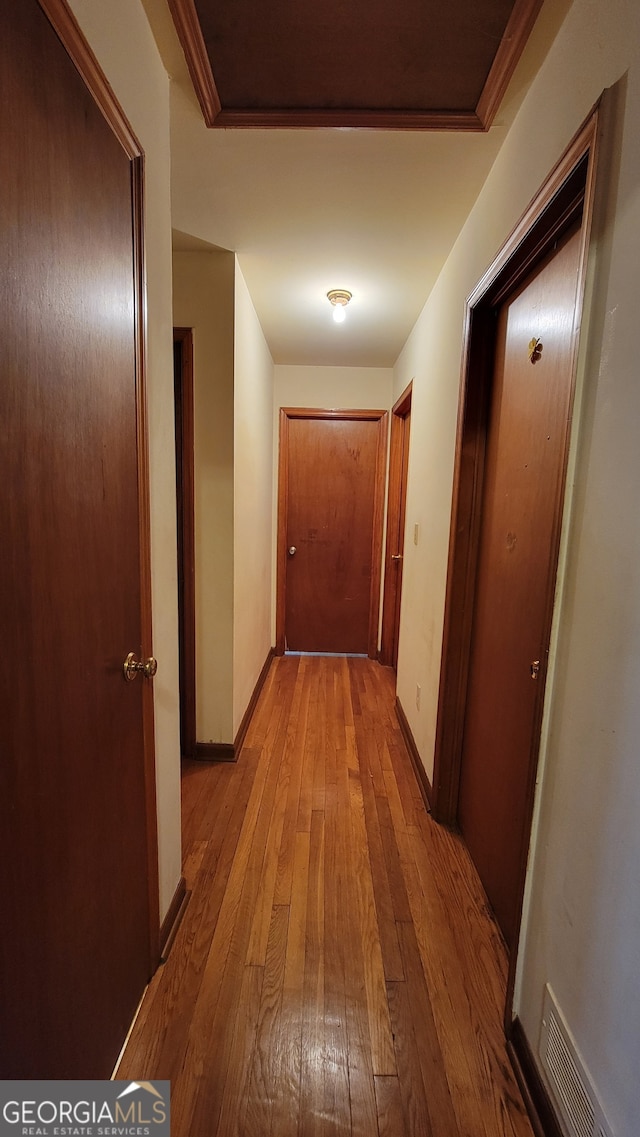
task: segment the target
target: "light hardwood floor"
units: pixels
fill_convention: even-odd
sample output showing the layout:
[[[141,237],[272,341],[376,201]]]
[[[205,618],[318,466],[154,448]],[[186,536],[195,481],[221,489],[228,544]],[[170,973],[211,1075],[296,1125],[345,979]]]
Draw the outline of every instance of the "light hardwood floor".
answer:
[[[117,1074],[119,1078],[172,1080],[172,1137],[343,1137],[531,1137],[532,1132],[507,1057],[502,1030],[506,969],[506,953],[461,839],[432,822],[425,809],[395,716],[393,673],[368,659],[284,656],[273,663],[237,765],[186,763],[183,777],[184,869],[191,898],[168,959],[153,979]]]

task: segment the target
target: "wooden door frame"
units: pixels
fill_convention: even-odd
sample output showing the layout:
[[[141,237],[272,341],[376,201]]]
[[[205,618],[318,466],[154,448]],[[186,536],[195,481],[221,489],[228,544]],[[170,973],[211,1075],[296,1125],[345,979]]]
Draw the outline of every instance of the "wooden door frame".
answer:
[[[433,816],[445,825],[456,825],[475,596],[487,428],[491,397],[497,309],[551,248],[556,238],[581,216],[581,243],[571,361],[571,407],[575,385],[579,327],[585,287],[587,258],[592,219],[599,115],[596,107],[528,208],[515,229],[467,301],[455,461],[441,669],[437,719],[433,791]],[[561,445],[564,449],[564,469],[556,500],[554,534],[550,549],[550,571],[546,586],[546,643],[550,639],[556,581],[571,421],[570,412]],[[546,663],[541,673],[528,773],[526,817],[529,830],[532,818],[546,679]],[[505,1022],[510,1030],[519,930],[511,953]],[[526,842],[519,870],[520,879],[518,924],[521,918],[528,851]]]
[[[387,443],[388,410],[343,410],[308,408],[281,407],[279,416],[280,428],[278,491],[276,611],[276,656],[285,653],[286,578],[287,556],[288,476],[289,425],[291,419],[303,419],[361,421],[372,421],[378,423],[376,463],[374,478],[374,503],[372,549],[372,565],[369,616],[368,656],[373,659],[377,658],[380,602],[382,541]]]
[[[75,66],[92,97],[130,160],[131,170],[133,237],[135,350],[138,481],[139,559],[141,636],[144,655],[153,655],[151,566],[149,456],[146,372],[146,306],[144,228],[144,152],[124,112],[66,0],[37,0],[40,6]],[[149,924],[149,978],[156,971],[160,958],[159,882],[153,685],[141,684],[145,805],[146,848]]]
[[[411,411],[413,379],[393,406],[391,415],[386,538],[381,641],[379,657],[382,664],[395,667],[397,663],[397,643],[399,616],[397,570],[391,558],[399,552],[404,557],[404,530],[406,497],[405,464],[407,417]]]
[[[180,346],[180,377],[174,376],[174,386],[176,421],[176,484],[177,503],[179,636],[180,642],[180,722],[181,754],[182,758],[194,758],[196,754],[196,631],[195,608],[195,499],[193,330],[187,327],[173,327],[174,348]]]

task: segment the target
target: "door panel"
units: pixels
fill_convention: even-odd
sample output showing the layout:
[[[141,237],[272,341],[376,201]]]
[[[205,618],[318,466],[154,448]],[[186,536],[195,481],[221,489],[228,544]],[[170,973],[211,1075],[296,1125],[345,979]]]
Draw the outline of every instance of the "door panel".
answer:
[[[391,422],[390,457],[389,465],[386,554],[380,661],[397,669],[404,549],[406,502],[411,413],[412,383],[393,407]]]
[[[4,95],[0,145],[4,158],[0,211],[5,271],[0,304],[0,439],[3,485],[0,495],[0,598],[3,647],[0,790],[3,935],[0,939],[0,1072],[4,1078],[108,1077],[148,977],[151,959],[148,842],[142,679],[127,684],[121,669],[128,651],[142,652],[141,595],[135,281],[132,164],[103,117],[35,0],[18,5],[1,0],[0,88]]]
[[[288,650],[368,653],[371,639],[373,563],[374,550],[379,548],[380,511],[377,507],[381,420],[292,417],[287,424],[287,491],[286,544],[287,548],[286,571],[285,638]]]
[[[508,945],[516,936],[522,857],[529,838],[529,793],[539,747],[539,722],[549,636],[549,597],[556,571],[553,549],[560,515],[568,416],[570,412],[572,340],[580,247],[580,232],[574,230],[500,309],[487,451],[469,679],[464,732],[458,815],[460,826]],[[531,340],[541,339],[532,357]]]

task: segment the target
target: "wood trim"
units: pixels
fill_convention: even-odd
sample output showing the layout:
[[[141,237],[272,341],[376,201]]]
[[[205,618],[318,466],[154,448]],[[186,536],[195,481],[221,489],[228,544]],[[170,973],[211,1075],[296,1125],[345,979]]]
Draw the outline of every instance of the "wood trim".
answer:
[[[239,756],[254,712],[260,695],[267,678],[272,661],[276,654],[275,648],[271,647],[268,652],[250,698],[233,743],[196,743],[192,757],[198,760],[222,762],[235,762]]]
[[[432,786],[423,764],[409,723],[399,698],[396,696],[395,708],[398,721],[417,779],[421,794],[428,812],[432,810]]]
[[[181,876],[169,907],[160,928],[159,940],[160,952],[160,962],[164,963],[168,957],[183,917],[191,894],[187,891],[185,877]]]
[[[493,121],[542,6],[542,0],[517,0],[511,14],[476,108],[476,112],[484,130],[488,130]]]
[[[405,466],[405,449],[408,445],[406,417],[411,409],[413,381],[411,381],[392,408],[390,435],[390,451],[388,481],[386,538],[384,564],[384,584],[382,606],[382,623],[380,661],[383,665],[395,667],[397,661],[395,657],[398,612],[398,574],[396,565],[391,558],[399,552],[403,555],[404,524],[405,518],[402,499],[403,481]]]
[[[293,110],[222,107],[194,0],[169,0],[169,6],[184,53],[191,78],[207,127],[219,129],[276,129],[343,128],[359,129],[484,132],[491,126],[542,5],[542,0],[517,0],[506,27],[475,109],[458,111],[429,109],[424,110],[320,108]]]
[[[133,159],[142,155],[143,150],[113,90],[66,0],[38,0],[39,4],[76,67],[91,94],[128,156]]]
[[[141,610],[141,638],[145,656],[153,654],[152,635],[152,611],[149,462],[146,383],[146,310],[144,224],[144,154],[123,110],[73,14],[65,0],[38,0],[40,6],[70,57],[90,93],[131,162],[132,224],[134,279],[138,471],[139,531],[139,563]],[[145,682],[142,692],[146,834],[149,919],[149,977],[156,971],[160,957],[159,936],[159,880],[153,685]]]
[[[316,128],[357,129],[484,132],[487,128],[475,111],[438,111],[360,110],[320,109],[288,111],[284,109],[271,110],[239,109],[221,109],[211,122],[205,117],[205,122],[210,127],[228,129],[305,129]]]
[[[286,535],[288,511],[289,427],[289,415],[285,408],[280,408],[279,419],[279,455],[278,478],[277,535],[276,564],[276,641],[275,650],[277,655],[283,655],[285,651],[286,575]]]
[[[507,1051],[536,1137],[563,1137],[562,1130],[550,1096],[540,1074],[520,1020],[516,1017],[513,1021],[507,1039]]]
[[[368,651],[369,658],[376,659],[378,654],[378,632],[380,605],[382,538],[384,510],[388,410],[382,409],[335,409],[280,407],[280,435],[278,475],[278,515],[276,569],[276,639],[275,654],[282,655],[285,651],[286,575],[286,538],[288,507],[288,455],[289,421],[293,418],[379,421],[376,459],[375,486],[372,544],[372,565],[369,618]]]
[[[255,685],[253,691],[234,740],[234,753],[236,758],[239,756],[254,712],[260,695],[270,669],[272,661],[275,656],[275,651],[273,647],[270,648]]]
[[[582,180],[588,189],[592,181],[593,157],[598,131],[600,102],[598,102],[536,194],[526,208],[523,214],[467,300],[467,309],[474,310],[485,299],[495,285],[497,290],[492,298],[493,303],[501,297],[496,282],[513,287],[519,275],[525,276],[533,262],[543,255],[544,247],[541,243],[540,229],[551,228],[551,221],[547,219],[546,211],[555,205],[557,214],[559,206],[559,193],[567,186],[583,160],[589,158],[587,174]],[[524,262],[521,274],[517,271],[520,259]]]
[[[136,336],[138,413],[137,430],[141,620],[141,634],[143,655],[153,655],[151,545],[149,456],[146,374],[146,303],[144,249],[144,168],[142,156],[132,159],[132,185],[133,189],[135,286],[136,292]],[[159,926],[159,883],[155,748],[155,713],[153,684],[146,682],[143,686],[143,718],[148,864],[149,911],[151,935],[150,976],[156,970],[160,956],[158,936]]]
[[[196,742],[195,747],[195,752],[193,756],[196,760],[226,762],[234,762],[236,758],[234,743],[208,743]]]
[[[412,401],[413,381],[412,379],[396,401],[392,408],[392,414],[401,417],[405,417],[411,409]]]
[[[289,407],[281,407],[280,412],[290,418],[354,420],[369,421],[377,421],[388,415],[388,411],[384,409],[336,409]]]
[[[195,5],[194,0],[167,0],[184,53],[191,79],[207,126],[221,125],[217,120],[221,110],[221,105]]]
[[[447,586],[444,617],[442,658],[438,702],[434,764],[433,807],[435,820],[454,827],[456,823],[470,644],[472,628],[477,546],[480,526],[480,512],[485,452],[485,426],[493,355],[494,327],[489,319],[480,320],[467,305],[464,330],[463,383],[459,403],[449,544]],[[471,382],[470,345],[473,340],[478,356],[478,364]],[[461,596],[469,601],[459,606]]]
[[[380,616],[383,537],[383,529],[385,498],[385,482],[387,462],[388,428],[388,412],[384,411],[380,418],[379,423],[375,478],[372,544],[372,562],[369,625],[369,637],[368,654],[370,659],[377,659]]]
[[[178,502],[178,576],[180,604],[180,650],[181,664],[180,687],[180,725],[182,757],[194,757],[196,741],[196,626],[195,603],[195,505],[193,332],[191,328],[177,327],[173,329],[174,344],[180,344],[181,360],[179,385],[174,385],[176,412],[176,448],[177,452],[176,486]]]

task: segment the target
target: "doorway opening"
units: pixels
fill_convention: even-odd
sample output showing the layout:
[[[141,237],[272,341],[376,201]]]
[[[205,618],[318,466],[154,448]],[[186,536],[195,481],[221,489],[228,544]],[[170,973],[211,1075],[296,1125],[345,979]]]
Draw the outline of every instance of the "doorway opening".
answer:
[[[276,627],[276,653],[292,651],[377,655],[387,426],[387,410],[333,410],[281,408],[278,516],[278,561]]]
[[[499,791],[500,773],[492,779],[489,757],[495,745],[520,748],[519,818],[511,827],[511,848],[500,850],[500,858],[514,862],[506,905],[500,921],[511,951],[506,1021],[509,1025],[529,845],[556,580],[580,323],[592,213],[598,116],[596,111],[578,134],[467,303],[466,324],[455,471],[433,789],[433,811],[437,821],[459,826],[468,746],[474,730],[488,764],[479,777],[486,780],[490,798]],[[550,515],[543,530],[544,555],[536,560],[529,587],[534,592],[538,616],[534,642],[509,637],[520,622],[505,593],[491,596],[487,612],[481,611],[487,595],[483,579],[492,574],[489,545],[500,549],[506,589],[522,531],[525,549],[528,515],[524,496],[516,514],[518,526],[501,522],[492,534],[491,517],[500,493],[494,467],[499,458],[499,387],[520,372],[522,438],[510,460],[514,471],[528,463],[527,424],[536,404],[545,399],[543,377],[548,366],[555,366],[563,386],[563,400],[547,433],[558,457],[545,489]],[[509,329],[510,309],[556,256],[567,256],[563,303],[571,296],[567,330],[559,346],[552,335],[554,294],[542,290],[541,305],[550,301],[545,333],[531,316],[536,304],[528,307],[519,335],[527,339],[515,365],[508,362],[509,353],[516,350],[516,336]],[[496,712],[476,730],[474,704],[483,703],[482,680],[491,684],[493,667],[504,664],[524,674],[528,705],[526,729],[509,736],[510,721],[518,717],[514,691],[504,691]],[[521,561],[524,574],[534,563],[528,552]],[[491,643],[487,653],[481,649],[488,625]],[[533,416],[532,434],[546,428]],[[536,441],[546,450],[547,434]]]
[[[380,662],[397,669],[401,599],[403,570],[406,505],[412,393],[413,383],[411,381],[392,408],[388,488],[387,524]]]
[[[174,391],[176,470],[177,546],[179,649],[180,736],[182,758],[196,757],[196,681],[195,604],[194,468],[194,402],[193,335],[191,328],[176,327],[174,331]]]

